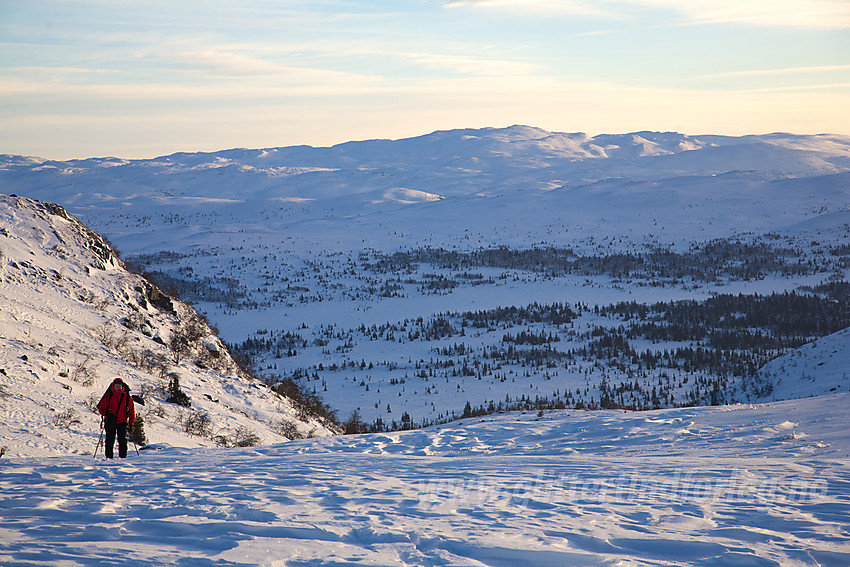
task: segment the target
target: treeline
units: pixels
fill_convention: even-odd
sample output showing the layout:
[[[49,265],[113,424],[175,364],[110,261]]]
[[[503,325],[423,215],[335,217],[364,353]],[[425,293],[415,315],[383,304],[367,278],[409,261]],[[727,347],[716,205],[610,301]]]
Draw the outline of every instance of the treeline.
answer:
[[[511,306],[485,310],[461,312],[452,315],[462,320],[462,326],[470,326],[478,328],[494,328],[498,325],[518,325],[532,323],[548,323],[554,325],[563,325],[571,322],[577,315],[567,304],[559,302],[548,304],[542,304],[535,302],[524,307]]]
[[[278,359],[284,356],[291,357],[297,355],[299,349],[307,348],[308,342],[300,335],[292,332],[259,330],[253,338],[252,336],[240,343],[227,345],[230,349],[245,353],[249,355],[254,356],[261,354],[270,354]]]
[[[705,342],[710,348],[736,350],[759,349],[783,349],[796,348],[816,338],[836,332],[850,325],[850,295],[831,297],[818,294],[801,294],[794,292],[766,295],[719,295],[700,302],[689,300],[645,305],[634,302],[624,302],[596,309],[600,316],[615,316],[630,322],[626,335],[628,339],[643,338],[656,342],[667,341],[681,342],[686,341]],[[843,286],[836,286],[835,291],[843,290]]]
[[[504,401],[489,400],[474,407],[468,400],[461,414],[453,411],[434,419],[413,420],[407,412],[403,413],[400,420],[392,420],[388,423],[379,417],[370,423],[363,421],[358,411],[354,411],[350,417],[341,423],[342,428],[345,434],[376,433],[411,430],[441,425],[462,419],[479,417],[499,413],[515,411],[537,411],[540,416],[545,410],[561,410],[570,408],[583,409],[603,409],[599,404],[588,405],[581,403],[572,406],[567,399],[550,398],[543,396],[532,397],[524,395],[513,401],[508,395]]]
[[[589,276],[607,276],[618,279],[631,278],[665,280],[682,280],[687,278],[703,282],[715,281],[721,278],[744,280],[759,279],[769,274],[780,274],[785,276],[816,273],[826,268],[800,258],[801,252],[759,241],[751,243],[730,239],[717,239],[702,245],[695,245],[687,252],[676,252],[661,248],[655,248],[643,253],[624,252],[596,255],[579,254],[572,248],[547,247],[524,249],[516,249],[505,246],[468,251],[426,247],[386,254],[374,253],[372,261],[364,260],[364,268],[377,273],[414,273],[422,263],[449,270],[463,270],[475,267],[485,267],[538,272],[554,278],[574,274]]]
[[[486,329],[536,323],[546,323],[557,326],[569,323],[579,315],[567,304],[558,302],[550,304],[534,303],[523,307],[511,306],[486,310],[459,312],[448,312],[437,315],[427,320],[421,317],[413,319],[406,319],[402,322],[368,326],[362,325],[357,328],[357,332],[371,340],[382,340],[399,342],[417,340],[433,341],[456,336],[465,336],[467,327]],[[513,342],[526,343],[535,341],[520,334]],[[553,342],[559,339],[553,336],[543,342]],[[350,340],[350,334],[345,337]]]
[[[170,296],[178,298],[190,304],[196,304],[200,302],[217,303],[232,309],[238,309],[257,308],[257,303],[251,299],[245,287],[236,278],[211,278],[207,277],[190,280],[173,276],[164,272],[154,270],[141,273],[143,276],[153,282]]]

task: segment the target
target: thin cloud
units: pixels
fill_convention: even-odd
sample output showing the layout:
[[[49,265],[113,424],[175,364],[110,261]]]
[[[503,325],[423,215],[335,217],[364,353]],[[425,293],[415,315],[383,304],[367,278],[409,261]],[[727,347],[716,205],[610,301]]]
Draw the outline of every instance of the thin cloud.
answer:
[[[278,78],[293,82],[338,85],[368,83],[374,81],[375,77],[346,72],[294,65],[288,65],[251,55],[223,50],[206,49],[198,51],[191,51],[170,55],[171,59],[195,72],[213,77],[255,77]]]
[[[217,75],[234,76],[257,76],[282,74],[285,70],[280,64],[245,55],[223,51],[211,50],[196,50],[183,52],[169,55],[170,59],[179,64],[184,65],[193,70]]]
[[[620,18],[629,12],[631,17],[640,17],[640,12],[648,9],[665,10],[685,20],[680,23],[703,24],[740,24],[765,27],[785,27],[837,29],[850,28],[850,3],[845,0],[686,0],[574,0],[565,2],[550,0],[443,0],[446,7],[468,6],[509,11],[515,13],[531,15],[541,14],[546,15],[581,14]]]
[[[640,6],[665,8],[677,11],[693,22],[707,24],[733,23],[769,27],[832,28],[850,28],[850,4],[845,0],[689,0],[685,2],[678,0],[628,0],[634,4]]]
[[[813,84],[794,86],[789,86],[771,87],[751,89],[744,89],[737,92],[743,93],[773,93],[803,91],[801,92],[810,91],[837,90],[845,90],[850,88],[850,83],[830,83],[828,84]]]
[[[514,13],[533,15],[545,15],[549,14],[566,15],[578,15],[615,16],[615,12],[599,9],[605,2],[591,2],[583,0],[444,0],[444,5],[448,7],[457,7],[468,6],[497,9]]]
[[[411,53],[406,56],[422,65],[433,68],[446,70],[464,75],[497,76],[503,77],[508,76],[523,76],[531,74],[539,70],[537,65],[525,62],[452,55],[446,55],[426,53]]]
[[[799,67],[776,69],[736,71],[704,75],[699,78],[720,78],[743,77],[774,76],[815,73],[843,71],[850,70],[850,65],[834,65],[832,66],[821,66]]]

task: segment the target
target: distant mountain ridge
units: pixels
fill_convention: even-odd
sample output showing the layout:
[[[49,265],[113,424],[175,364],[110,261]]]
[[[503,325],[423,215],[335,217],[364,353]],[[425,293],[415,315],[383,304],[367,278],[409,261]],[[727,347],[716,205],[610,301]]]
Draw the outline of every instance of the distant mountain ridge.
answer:
[[[850,135],[825,134],[815,135],[799,135],[784,133],[742,136],[700,135],[645,131],[623,134],[606,134],[591,136],[584,133],[555,133],[528,126],[514,126],[505,128],[462,129],[434,132],[426,135],[396,140],[381,139],[346,142],[330,147],[294,146],[256,149],[237,148],[210,152],[180,152],[149,159],[126,159],[115,157],[76,159],[60,161],[34,157],[2,155],[0,161],[4,166],[55,166],[84,167],[88,165],[107,167],[119,167],[131,164],[140,164],[190,168],[218,161],[219,165],[234,163],[260,168],[277,165],[300,166],[316,166],[319,161],[326,167],[349,167],[354,161],[363,164],[385,163],[393,159],[416,160],[438,160],[495,157],[504,157],[520,161],[524,159],[573,160],[617,158],[622,160],[680,154],[685,152],[734,147],[738,150],[745,147],[783,148],[792,154],[819,156],[824,162],[817,161],[811,165],[845,170],[850,167]]]
[[[572,393],[574,403],[599,402],[602,376],[617,377],[612,387],[651,394],[659,381],[633,356],[705,346],[689,342],[709,340],[696,331],[686,344],[660,344],[640,338],[617,337],[619,351],[639,353],[580,379],[584,363],[568,364],[568,351],[589,348],[600,328],[592,310],[624,302],[650,304],[745,294],[755,306],[757,296],[795,292],[817,295],[824,306],[831,286],[847,281],[850,229],[850,136],[776,134],[733,137],[650,132],[592,136],[518,126],[442,131],[403,140],[365,140],[324,148],[304,146],[174,154],[147,160],[111,158],[59,161],[9,156],[0,159],[1,190],[58,203],[116,244],[126,257],[180,289],[219,327],[225,341],[257,350],[264,373],[297,379],[347,417],[355,409],[367,420],[436,419],[463,412],[466,401],[477,407]],[[550,305],[563,303],[582,313],[580,330],[534,321],[533,328],[492,326],[476,332],[474,348],[489,374],[463,366],[471,345],[435,344],[421,337],[446,324],[439,314],[455,312],[456,335],[464,336],[463,313],[521,309],[531,304]],[[537,342],[558,336],[559,377],[513,365],[506,371],[484,361],[483,353],[507,351],[506,336]],[[664,360],[666,403],[724,399],[720,385],[732,378],[688,365],[690,374],[674,380],[683,361]],[[519,260],[477,264],[468,260],[489,251]],[[749,400],[775,381],[766,375],[738,400]],[[450,373],[442,385],[407,383],[407,379],[431,381],[430,373]],[[807,392],[843,384],[831,376]],[[802,391],[786,380],[775,395]],[[744,354],[763,364],[770,357],[756,350]],[[513,361],[531,346],[510,350]],[[440,254],[460,260],[439,263]],[[450,368],[464,376],[453,383]],[[786,354],[785,346],[769,356]]]
[[[594,236],[626,237],[637,242],[652,238],[679,240],[683,231],[693,232],[694,238],[725,236],[740,226],[756,232],[778,230],[811,218],[814,213],[845,211],[850,203],[846,189],[850,168],[850,136],[833,135],[691,136],[675,133],[642,132],[618,135],[552,133],[527,126],[441,131],[414,138],[349,142],[326,148],[303,146],[260,149],[234,149],[208,153],[180,153],[144,160],[105,158],[58,161],[0,155],[0,184],[4,191],[60,203],[130,252],[142,252],[151,248],[117,226],[117,216],[140,215],[188,206],[199,215],[192,232],[207,230],[204,215],[218,227],[250,224],[259,215],[266,215],[268,230],[291,233],[287,219],[299,219],[301,231],[314,227],[334,236],[351,232],[338,221],[351,218],[368,241],[380,224],[382,236],[410,232],[412,241],[439,239],[444,246],[478,234],[475,240],[488,243],[548,241],[554,243]],[[445,236],[419,230],[411,214],[446,226]],[[825,184],[843,187],[832,194],[812,194]],[[387,198],[388,195],[432,195],[425,198]],[[337,246],[335,241],[317,243],[325,248]],[[311,241],[323,238],[310,229]],[[682,208],[688,209],[687,222],[683,222]]]

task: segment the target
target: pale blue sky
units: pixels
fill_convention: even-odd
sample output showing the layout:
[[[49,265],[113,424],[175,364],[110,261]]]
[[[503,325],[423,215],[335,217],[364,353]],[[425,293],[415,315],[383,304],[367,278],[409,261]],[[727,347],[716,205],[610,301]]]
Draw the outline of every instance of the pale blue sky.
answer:
[[[673,130],[688,134],[740,134],[778,131],[850,134],[850,2],[843,0],[485,0],[134,1],[0,0],[0,152],[62,158],[104,155],[147,158],[172,152],[302,144],[327,145],[355,139],[408,137],[442,129],[527,124],[553,131],[615,133],[643,130]]]

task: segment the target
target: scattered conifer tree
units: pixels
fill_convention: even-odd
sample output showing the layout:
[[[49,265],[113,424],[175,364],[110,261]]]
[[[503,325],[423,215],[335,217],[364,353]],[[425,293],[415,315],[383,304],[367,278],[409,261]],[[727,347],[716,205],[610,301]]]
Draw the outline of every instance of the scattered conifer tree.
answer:
[[[137,416],[132,429],[132,438],[136,445],[143,446],[147,444],[146,437],[144,429],[144,418],[141,416]]]
[[[170,380],[168,388],[168,397],[165,402],[172,403],[186,407],[191,407],[191,402],[188,396],[182,390],[179,383],[179,378],[177,374],[173,373],[170,376]]]

